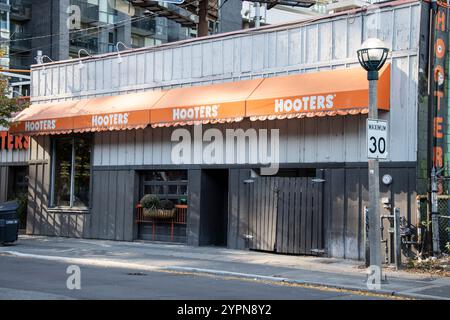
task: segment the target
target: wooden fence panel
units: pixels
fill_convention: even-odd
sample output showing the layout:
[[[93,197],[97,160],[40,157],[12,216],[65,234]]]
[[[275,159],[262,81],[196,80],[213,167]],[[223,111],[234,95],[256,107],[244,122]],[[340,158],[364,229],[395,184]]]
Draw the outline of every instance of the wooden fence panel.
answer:
[[[252,184],[248,184],[249,192],[249,216],[248,233],[252,238],[250,242],[250,249],[257,250],[291,254],[312,254],[314,249],[324,249],[323,228],[323,184],[314,182],[311,178],[301,177],[259,177]]]

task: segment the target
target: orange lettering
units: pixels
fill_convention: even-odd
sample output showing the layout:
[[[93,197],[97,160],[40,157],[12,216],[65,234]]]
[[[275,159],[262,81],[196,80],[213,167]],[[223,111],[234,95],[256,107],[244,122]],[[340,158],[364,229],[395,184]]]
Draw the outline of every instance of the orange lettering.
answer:
[[[26,136],[24,137],[24,141],[23,145],[24,149],[29,149],[30,142],[30,138],[29,136]]]
[[[437,13],[436,18],[435,24],[436,26],[436,30],[445,31],[445,26],[446,16],[444,11],[439,10]]]
[[[10,151],[11,150],[13,149],[13,136],[9,135],[8,134],[7,141],[7,147]]]
[[[442,98],[444,97],[444,93],[440,91],[435,91],[434,95],[438,98],[437,101],[437,109],[440,110],[441,101],[441,97]]]
[[[24,137],[19,136],[15,136],[14,139],[14,148],[17,149],[21,149],[23,148],[22,139]]]
[[[441,147],[434,147],[434,156],[433,163],[434,161],[434,166],[438,168],[442,168],[443,166],[443,152]]]
[[[1,132],[0,131],[1,145],[1,149],[5,149],[6,143],[7,132],[5,131]]]
[[[443,137],[442,128],[443,118],[441,117],[436,117],[434,120],[434,137],[438,138],[442,138]]]

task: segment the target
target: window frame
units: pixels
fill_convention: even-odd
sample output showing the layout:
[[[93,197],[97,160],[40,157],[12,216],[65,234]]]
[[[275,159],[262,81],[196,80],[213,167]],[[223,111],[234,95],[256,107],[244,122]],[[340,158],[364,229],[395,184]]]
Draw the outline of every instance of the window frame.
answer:
[[[74,135],[69,137],[60,137],[52,138],[51,143],[51,159],[50,182],[50,191],[49,208],[54,209],[82,210],[87,210],[91,209],[92,197],[92,167],[93,161],[92,157],[93,145],[93,139],[91,135],[82,136],[78,136]],[[75,142],[77,137],[84,137],[90,139],[91,150],[90,165],[89,172],[90,176],[89,187],[89,194],[90,194],[88,206],[74,206],[75,178],[75,160],[76,156],[75,151]],[[72,145],[71,152],[71,159],[70,182],[70,195],[69,206],[56,206],[54,202],[55,200],[55,188],[56,150],[56,142],[59,140],[70,140]]]
[[[160,193],[156,194],[159,198],[163,199],[176,200],[181,200],[183,199],[188,200],[189,192],[189,181],[188,170],[178,169],[152,169],[150,170],[144,170],[140,172],[140,195],[141,197],[145,195],[145,187],[150,186],[148,187],[155,186],[181,186],[186,187],[187,193],[184,195],[168,194]],[[167,181],[157,180],[159,181],[153,180],[146,180],[145,175],[150,172],[168,172],[171,171],[186,171],[186,180],[175,180]]]

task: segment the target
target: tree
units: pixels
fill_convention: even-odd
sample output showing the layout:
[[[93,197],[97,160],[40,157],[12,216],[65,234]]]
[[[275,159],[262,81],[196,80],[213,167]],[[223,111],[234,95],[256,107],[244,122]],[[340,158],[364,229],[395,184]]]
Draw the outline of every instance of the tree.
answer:
[[[27,103],[16,98],[10,98],[10,91],[8,78],[4,75],[0,73],[0,127],[8,127],[10,119],[14,116],[14,114],[22,110],[27,107]],[[4,57],[5,53],[4,49],[0,49],[0,58]],[[0,72],[2,69],[0,66]]]

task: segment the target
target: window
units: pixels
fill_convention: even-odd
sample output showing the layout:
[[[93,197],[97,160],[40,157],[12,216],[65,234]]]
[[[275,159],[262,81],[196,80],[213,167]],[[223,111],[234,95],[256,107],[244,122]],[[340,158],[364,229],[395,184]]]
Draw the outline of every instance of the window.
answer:
[[[64,207],[89,208],[90,195],[91,159],[91,141],[90,137],[83,136],[79,137],[58,138],[53,140],[52,165],[52,182],[51,207]]]
[[[177,204],[186,204],[187,201],[188,185],[187,171],[183,170],[169,170],[165,171],[147,171],[142,174],[142,186],[143,194],[153,194],[159,196],[160,199],[168,199],[173,201]]]

